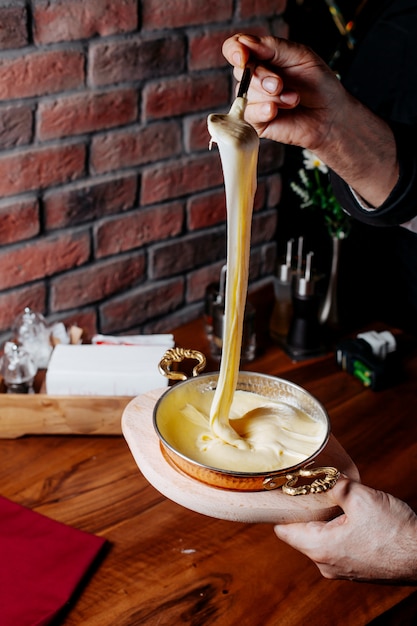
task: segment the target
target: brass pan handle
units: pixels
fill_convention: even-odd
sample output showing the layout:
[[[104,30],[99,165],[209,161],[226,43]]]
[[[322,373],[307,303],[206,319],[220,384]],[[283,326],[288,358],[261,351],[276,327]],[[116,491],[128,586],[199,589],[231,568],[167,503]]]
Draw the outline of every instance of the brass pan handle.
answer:
[[[300,469],[290,474],[286,475],[287,481],[282,487],[282,491],[289,495],[305,495],[309,493],[318,493],[326,491],[332,488],[336,483],[341,473],[335,467],[318,467],[313,469]],[[315,476],[320,476],[308,484],[304,484],[296,487],[299,477],[313,477]]]
[[[187,380],[187,375],[180,371],[172,371],[171,369],[174,363],[179,363],[188,359],[197,361],[197,362],[192,371],[192,376],[196,377],[202,372],[206,365],[206,357],[199,351],[191,349],[184,349],[177,346],[166,351],[158,366],[159,372],[166,377],[172,380]]]

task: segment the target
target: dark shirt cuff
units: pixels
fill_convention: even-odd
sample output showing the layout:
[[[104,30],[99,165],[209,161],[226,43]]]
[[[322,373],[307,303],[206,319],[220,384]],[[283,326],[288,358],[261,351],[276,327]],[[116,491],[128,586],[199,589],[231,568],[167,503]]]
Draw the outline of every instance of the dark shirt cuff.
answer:
[[[396,139],[399,164],[399,178],[392,192],[381,206],[373,210],[368,211],[362,208],[349,186],[336,174],[330,170],[330,178],[334,193],[342,207],[354,218],[369,225],[378,226],[396,226],[409,221],[417,215],[417,168],[416,131],[414,127],[399,125],[391,125]]]

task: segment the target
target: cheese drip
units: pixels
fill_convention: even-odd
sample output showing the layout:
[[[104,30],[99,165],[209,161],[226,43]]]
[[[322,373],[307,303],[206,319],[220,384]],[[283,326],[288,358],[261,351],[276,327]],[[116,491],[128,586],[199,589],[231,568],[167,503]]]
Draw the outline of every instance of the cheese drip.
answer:
[[[224,333],[219,377],[210,412],[210,428],[215,435],[227,443],[242,449],[248,449],[250,445],[230,424],[229,416],[238,377],[248,280],[251,226],[254,199],[257,183],[257,165],[259,145],[259,139],[254,128],[243,119],[246,102],[245,98],[237,97],[227,115],[212,114],[208,118],[208,127],[212,140],[218,144],[224,177],[227,213],[227,269],[225,295],[225,316]]]

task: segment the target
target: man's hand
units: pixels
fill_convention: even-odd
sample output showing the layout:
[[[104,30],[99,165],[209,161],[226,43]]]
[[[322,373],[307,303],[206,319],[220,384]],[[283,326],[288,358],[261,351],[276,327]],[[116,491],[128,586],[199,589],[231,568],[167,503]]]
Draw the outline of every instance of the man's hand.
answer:
[[[399,173],[395,139],[389,125],[346,91],[337,77],[327,64],[308,47],[287,40],[269,36],[260,38],[250,35],[238,34],[226,40],[223,45],[223,52],[226,58],[234,67],[234,74],[239,81],[245,65],[249,62],[256,67],[249,87],[245,118],[256,130],[259,136],[289,145],[294,145],[312,150],[329,168],[333,170],[351,186],[369,207],[379,207],[387,198],[397,182]]]
[[[308,48],[286,40],[272,37],[259,38],[247,35],[236,35],[223,42],[223,54],[230,63],[235,66],[235,76],[239,80],[245,65],[250,61],[255,65],[255,70],[248,93],[248,104],[245,117],[256,129],[260,136],[284,143],[302,146],[316,152],[328,134],[334,118],[345,98],[345,92],[338,79],[326,64]]]
[[[324,578],[405,584],[417,584],[417,516],[408,505],[389,494],[376,490],[346,478],[340,478],[330,492],[335,502],[342,510],[343,514],[328,522],[313,522],[279,525],[274,528],[277,537],[304,554],[316,563]]]

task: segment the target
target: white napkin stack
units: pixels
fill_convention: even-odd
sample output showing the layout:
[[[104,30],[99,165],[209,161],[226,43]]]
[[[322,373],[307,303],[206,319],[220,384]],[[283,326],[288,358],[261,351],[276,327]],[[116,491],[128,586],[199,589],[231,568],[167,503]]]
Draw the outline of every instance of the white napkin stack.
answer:
[[[168,380],[159,373],[158,365],[166,350],[174,346],[173,335],[145,335],[140,344],[139,336],[122,338],[129,339],[130,344],[117,344],[102,336],[97,344],[66,345],[60,344],[55,347],[50,360],[46,374],[46,392],[51,395],[120,396],[134,396],[167,386]]]

